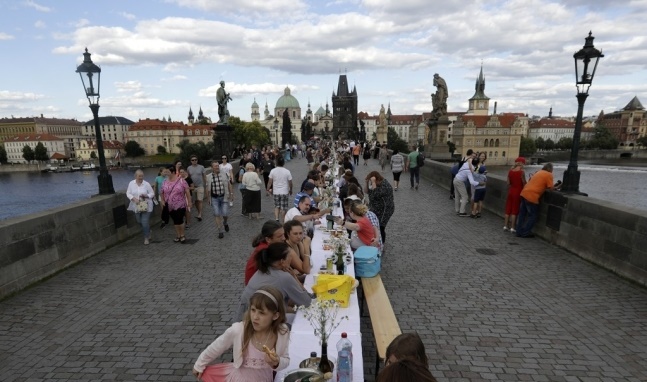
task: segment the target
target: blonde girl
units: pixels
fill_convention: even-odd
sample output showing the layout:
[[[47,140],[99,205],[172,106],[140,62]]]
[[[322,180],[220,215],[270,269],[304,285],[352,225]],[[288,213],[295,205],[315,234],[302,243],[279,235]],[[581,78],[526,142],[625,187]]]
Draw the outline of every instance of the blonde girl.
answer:
[[[243,321],[235,323],[202,352],[195,364],[193,370],[193,374],[198,381],[211,382],[245,382],[249,381],[268,382],[273,381],[273,372],[286,368],[289,364],[289,330],[286,324],[286,314],[281,291],[268,285],[257,290],[250,299],[249,308],[244,315]],[[234,363],[208,364],[233,347]]]

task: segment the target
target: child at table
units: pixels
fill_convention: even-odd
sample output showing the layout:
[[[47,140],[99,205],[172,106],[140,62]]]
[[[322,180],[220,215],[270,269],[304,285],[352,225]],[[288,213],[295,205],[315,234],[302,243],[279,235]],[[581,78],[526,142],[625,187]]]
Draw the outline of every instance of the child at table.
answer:
[[[268,286],[259,289],[251,296],[249,304],[250,308],[246,311],[242,322],[236,322],[201,353],[193,368],[193,374],[199,381],[210,382],[246,382],[250,381],[267,382],[273,381],[273,372],[286,368],[289,364],[289,330],[286,324],[286,316],[282,293],[274,287]],[[224,363],[212,365],[207,365],[233,346],[234,363]]]

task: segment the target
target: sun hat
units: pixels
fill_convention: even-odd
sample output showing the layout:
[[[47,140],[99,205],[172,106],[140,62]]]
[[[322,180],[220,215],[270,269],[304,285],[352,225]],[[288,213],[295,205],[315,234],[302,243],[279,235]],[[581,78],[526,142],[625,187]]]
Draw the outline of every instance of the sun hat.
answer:
[[[523,157],[519,157],[515,159],[515,163],[521,163],[526,164],[526,159]]]

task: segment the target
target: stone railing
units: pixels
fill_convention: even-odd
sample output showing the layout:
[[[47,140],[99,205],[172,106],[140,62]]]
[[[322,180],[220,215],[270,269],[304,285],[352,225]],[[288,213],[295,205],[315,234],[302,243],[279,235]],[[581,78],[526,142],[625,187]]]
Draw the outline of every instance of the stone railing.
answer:
[[[544,239],[579,256],[640,284],[647,285],[647,217],[637,211],[621,205],[593,198],[576,195],[567,195],[559,192],[547,191],[540,202],[540,216],[533,232]],[[487,191],[483,207],[503,218],[507,194],[507,183],[504,177],[488,174]],[[427,160],[425,166],[421,168],[421,176],[434,184],[449,190],[451,179],[451,164],[443,163]]]
[[[0,265],[0,299],[20,290],[61,270],[98,253],[137,234],[141,229],[135,220],[134,213],[126,211],[128,201],[124,192],[111,195],[97,196],[68,205],[29,215],[0,221]],[[151,215],[151,225],[160,222],[159,205]]]

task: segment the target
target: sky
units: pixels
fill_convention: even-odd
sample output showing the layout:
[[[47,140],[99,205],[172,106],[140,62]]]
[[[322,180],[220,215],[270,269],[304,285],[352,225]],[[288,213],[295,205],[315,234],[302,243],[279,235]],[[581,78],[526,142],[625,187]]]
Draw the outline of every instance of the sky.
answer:
[[[39,116],[88,120],[92,117],[76,68],[82,61],[86,46],[92,55],[92,60],[102,68],[100,114],[122,116],[133,120],[168,117],[186,122],[189,106],[217,120],[216,90],[223,79],[233,100],[229,104],[230,114],[250,121],[251,105],[256,98],[262,115],[266,101],[273,115],[275,103],[288,85],[305,113],[309,101],[313,111],[330,102],[340,74],[347,74],[350,85],[358,89],[358,110],[378,115],[381,105],[391,105],[392,114],[418,114],[431,111],[434,72],[444,78],[449,89],[448,112],[466,112],[481,66],[486,80],[485,94],[490,98],[490,114],[496,100],[499,111],[545,116],[552,106],[554,116],[574,116],[577,108],[573,54],[583,47],[585,37],[592,31],[595,47],[604,51],[585,105],[585,116],[622,109],[635,95],[647,106],[647,0],[492,0],[395,0],[113,0],[109,1],[51,0],[0,0],[0,118]]]

